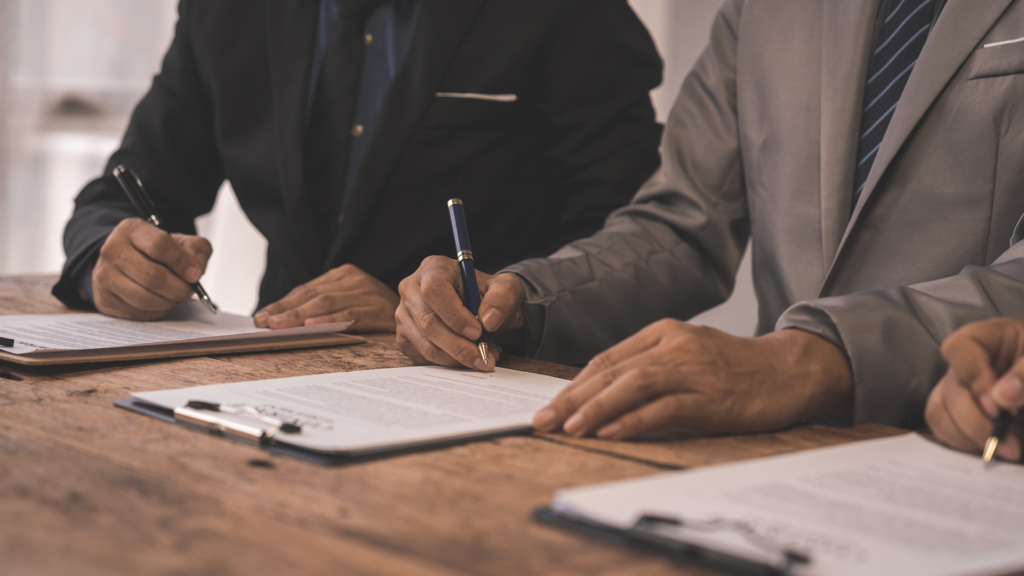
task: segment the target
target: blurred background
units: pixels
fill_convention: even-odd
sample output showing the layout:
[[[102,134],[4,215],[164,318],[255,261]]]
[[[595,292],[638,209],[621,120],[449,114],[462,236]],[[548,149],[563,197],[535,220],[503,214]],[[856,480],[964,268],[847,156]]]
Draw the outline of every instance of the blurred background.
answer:
[[[62,232],[78,191],[104,168],[107,157],[118,145],[132,108],[147,89],[173,34],[177,0],[0,0],[0,275],[58,273],[63,263]],[[263,273],[265,241],[243,216],[228,184],[224,184],[213,211],[198,221],[200,233],[210,239],[216,249],[203,284],[225,311],[250,314],[256,304],[258,282]],[[665,81],[652,95],[660,120],[664,121],[683,78],[705,45],[711,21],[722,0],[629,0],[653,35],[665,62]],[[748,254],[743,263],[736,290],[729,302],[693,320],[740,335],[751,335],[755,329],[756,315]]]

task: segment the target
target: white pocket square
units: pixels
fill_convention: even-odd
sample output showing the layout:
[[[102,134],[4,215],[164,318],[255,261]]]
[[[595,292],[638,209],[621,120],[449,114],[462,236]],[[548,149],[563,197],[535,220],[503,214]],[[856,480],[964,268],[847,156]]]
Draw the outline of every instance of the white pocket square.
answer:
[[[983,48],[987,48],[1020,42],[1024,42],[1024,37],[1016,39],[998,42],[992,43],[987,44],[983,45]]]
[[[516,102],[518,98],[516,94],[491,94],[469,93],[445,92],[437,92],[435,97],[444,98],[453,98],[472,99],[499,102]]]

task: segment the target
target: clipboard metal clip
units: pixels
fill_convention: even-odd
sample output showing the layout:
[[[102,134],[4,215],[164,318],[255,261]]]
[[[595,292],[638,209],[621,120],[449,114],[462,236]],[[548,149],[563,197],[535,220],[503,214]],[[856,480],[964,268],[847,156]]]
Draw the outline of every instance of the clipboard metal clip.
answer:
[[[206,401],[191,400],[181,407],[173,409],[175,420],[200,427],[242,440],[255,442],[261,445],[267,444],[277,433],[282,432],[288,434],[300,433],[302,428],[298,424],[285,422],[262,414],[258,409],[248,406],[232,406]],[[232,414],[248,414],[254,416],[271,427],[267,428],[221,418],[214,414],[218,412]]]
[[[745,522],[728,520],[713,520],[704,522],[684,521],[677,518],[645,513],[626,533],[627,537],[634,542],[661,550],[672,555],[690,556],[695,555],[712,557],[716,560],[723,561],[749,573],[753,573],[784,576],[790,574],[796,566],[809,564],[812,560],[808,555],[777,543],[760,534]],[[738,534],[755,546],[769,552],[780,554],[777,562],[765,563],[718,553],[700,546],[689,544],[674,537],[671,533],[674,529],[683,528],[704,532],[711,532],[723,530]]]

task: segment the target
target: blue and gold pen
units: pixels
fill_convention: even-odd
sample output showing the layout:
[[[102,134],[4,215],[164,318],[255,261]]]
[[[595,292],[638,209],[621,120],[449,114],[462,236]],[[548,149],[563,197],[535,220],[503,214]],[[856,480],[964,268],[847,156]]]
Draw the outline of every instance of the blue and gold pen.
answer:
[[[465,294],[466,306],[473,315],[478,318],[481,299],[475,273],[474,263],[462,201],[456,197],[448,201],[448,206],[457,253],[457,257],[461,270]],[[489,361],[489,349],[482,332],[476,343],[481,356],[486,365]]]

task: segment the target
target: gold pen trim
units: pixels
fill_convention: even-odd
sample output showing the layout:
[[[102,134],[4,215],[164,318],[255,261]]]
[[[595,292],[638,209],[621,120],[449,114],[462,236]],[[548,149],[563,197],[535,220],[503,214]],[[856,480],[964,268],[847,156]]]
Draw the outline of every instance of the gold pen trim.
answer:
[[[986,442],[983,454],[983,460],[984,464],[989,464],[993,459],[999,444],[999,439],[993,436],[988,438]]]
[[[449,200],[447,204],[449,208],[455,204],[457,204],[461,205],[462,203],[461,199],[457,198],[453,198]]]
[[[485,339],[482,333],[480,339],[477,343],[477,347],[481,357],[485,364],[485,365],[489,364],[489,346]],[[474,316],[475,319],[479,320],[479,316]]]
[[[466,260],[474,261],[473,255],[472,251],[468,250],[458,252],[457,257],[459,262]]]

